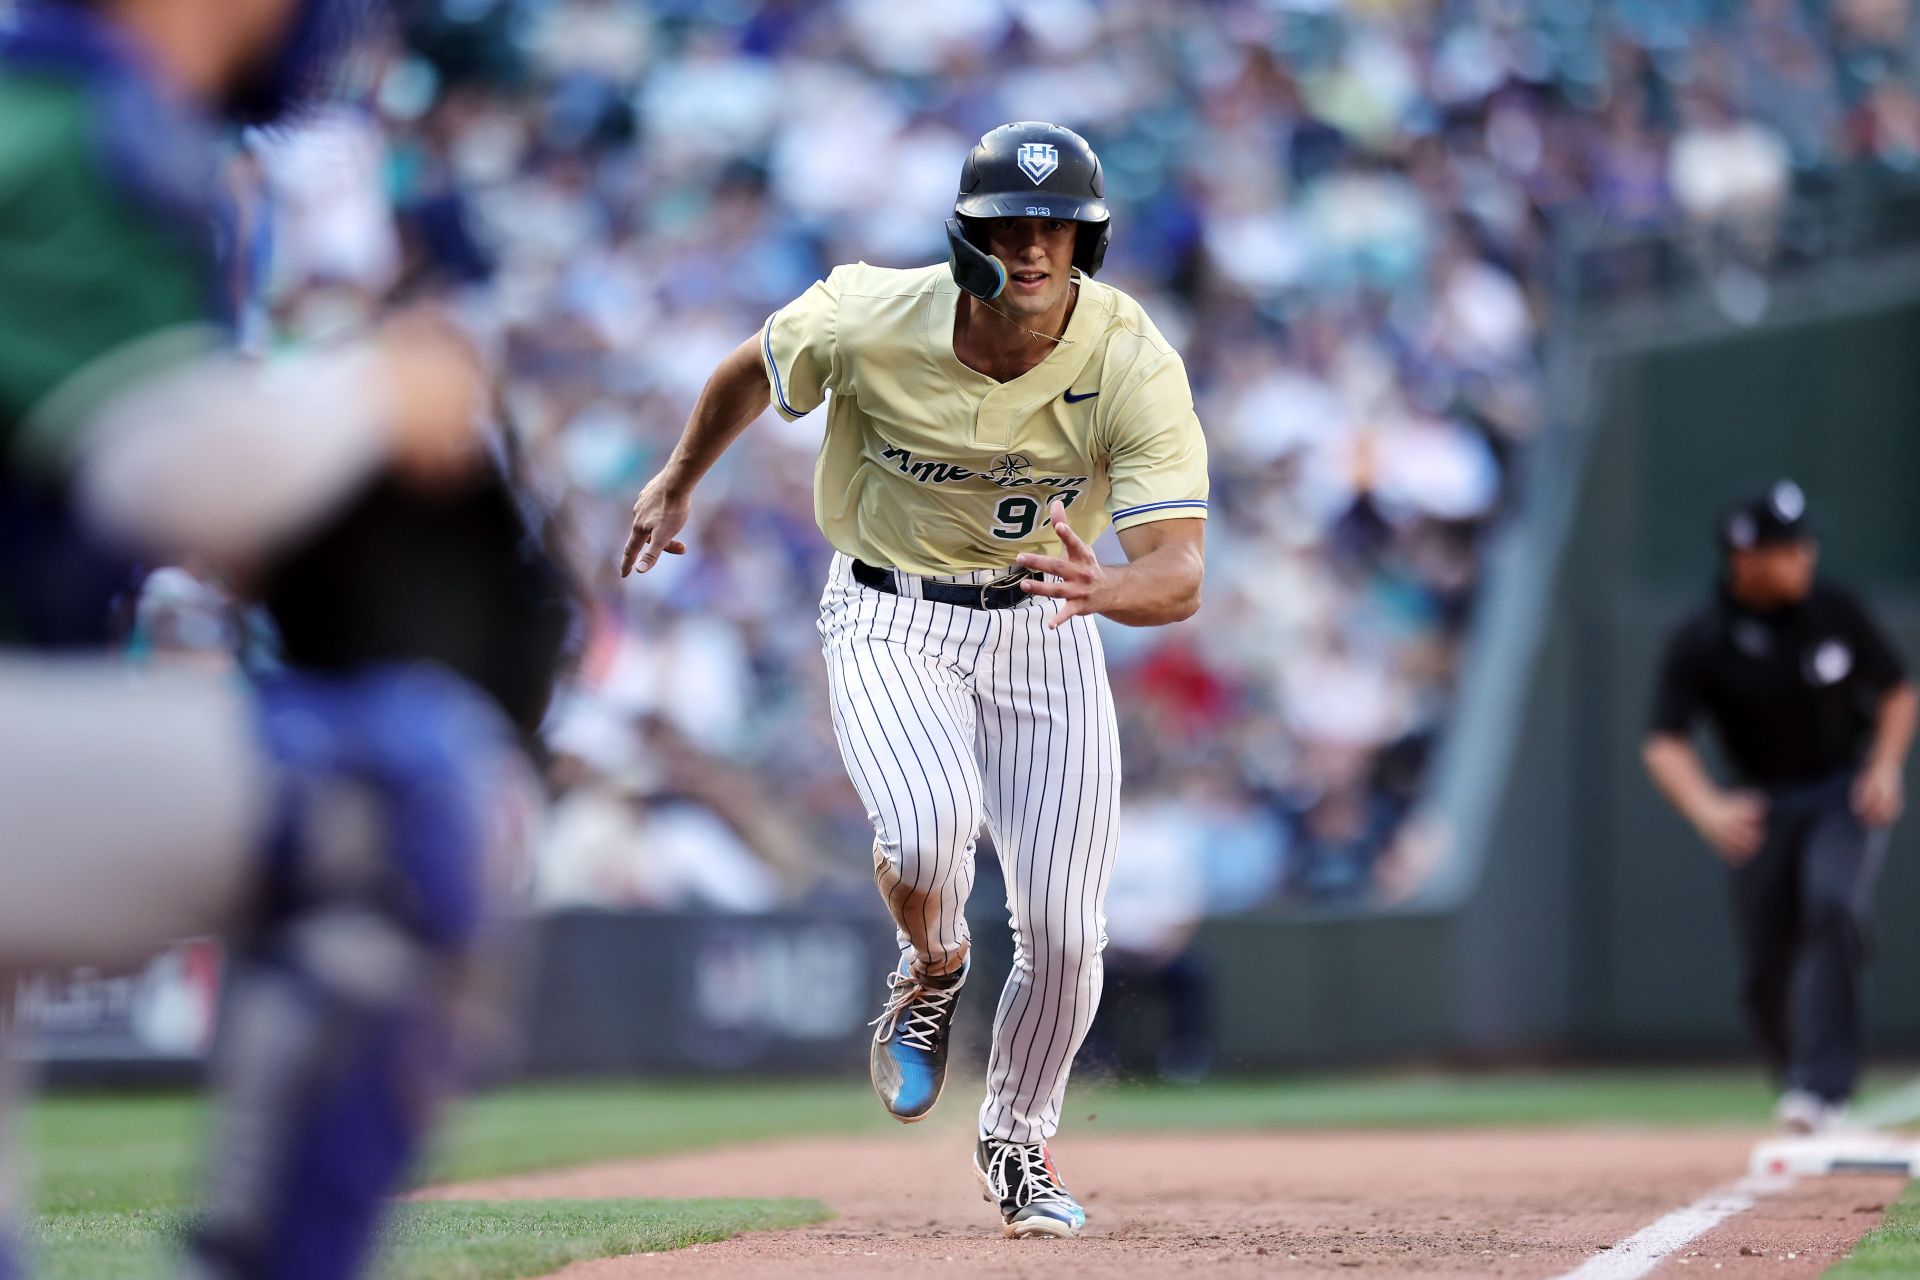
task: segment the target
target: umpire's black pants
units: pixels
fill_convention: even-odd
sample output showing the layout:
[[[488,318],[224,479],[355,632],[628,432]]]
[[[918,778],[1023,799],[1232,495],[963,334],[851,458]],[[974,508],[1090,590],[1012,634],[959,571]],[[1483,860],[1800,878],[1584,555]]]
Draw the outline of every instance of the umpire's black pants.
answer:
[[[1805,1090],[1831,1102],[1846,1101],[1854,1091],[1864,1053],[1862,973],[1868,952],[1871,896],[1886,846],[1886,831],[1866,829],[1851,811],[1852,773],[1824,782],[1769,791],[1765,841],[1751,861],[1731,871],[1731,887],[1741,959],[1742,1003],[1751,1028],[1784,1088]]]

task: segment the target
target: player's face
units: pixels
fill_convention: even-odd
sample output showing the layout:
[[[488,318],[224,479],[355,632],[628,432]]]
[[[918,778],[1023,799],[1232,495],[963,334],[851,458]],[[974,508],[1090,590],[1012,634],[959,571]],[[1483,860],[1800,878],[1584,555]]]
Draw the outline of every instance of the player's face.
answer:
[[[1013,314],[1029,317],[1043,316],[1061,304],[1070,288],[1072,262],[1077,225],[1066,220],[1037,218],[1000,218],[987,221],[988,252],[1003,261],[1008,273],[1008,285],[1000,301]]]
[[[1810,541],[1765,545],[1733,554],[1730,564],[1732,588],[1736,598],[1754,607],[1767,608],[1796,603],[1806,598],[1812,588],[1818,559],[1817,545]]]

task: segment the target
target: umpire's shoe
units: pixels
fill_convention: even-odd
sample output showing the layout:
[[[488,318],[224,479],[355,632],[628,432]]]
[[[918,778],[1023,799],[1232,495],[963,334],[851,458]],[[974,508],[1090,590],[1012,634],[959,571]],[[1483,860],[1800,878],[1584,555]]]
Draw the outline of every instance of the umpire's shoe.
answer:
[[[881,1015],[871,1024],[876,1028],[870,1053],[870,1074],[876,1093],[892,1115],[904,1123],[913,1123],[928,1114],[940,1097],[945,1082],[951,1025],[956,999],[970,966],[970,960],[956,973],[936,978],[917,978],[910,973],[911,952],[888,977],[889,997]]]
[[[1016,1238],[1043,1236],[1063,1238],[1077,1234],[1086,1224],[1086,1213],[1061,1183],[1044,1144],[1024,1144],[996,1138],[981,1138],[974,1154],[974,1171],[987,1200],[999,1204],[1006,1236]]]

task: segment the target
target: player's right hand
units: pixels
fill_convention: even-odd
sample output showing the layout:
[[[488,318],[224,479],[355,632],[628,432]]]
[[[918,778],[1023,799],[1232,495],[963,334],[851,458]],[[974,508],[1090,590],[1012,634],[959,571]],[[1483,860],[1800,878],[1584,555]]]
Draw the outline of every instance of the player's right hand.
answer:
[[[463,479],[475,469],[483,455],[480,425],[491,400],[490,381],[477,352],[446,315],[430,309],[405,312],[382,325],[373,337],[374,350],[381,367],[392,436],[389,446],[394,467],[411,481],[436,488]]]
[[[636,567],[644,574],[655,564],[662,553],[685,554],[686,546],[674,536],[684,527],[689,513],[689,501],[685,495],[666,483],[664,476],[657,476],[644,487],[634,504],[631,530],[623,552],[620,571],[622,577],[628,576]]]
[[[1695,824],[1702,837],[1724,861],[1733,866],[1745,865],[1758,851],[1765,837],[1766,804],[1763,798],[1751,792],[1720,792],[1695,815]]]

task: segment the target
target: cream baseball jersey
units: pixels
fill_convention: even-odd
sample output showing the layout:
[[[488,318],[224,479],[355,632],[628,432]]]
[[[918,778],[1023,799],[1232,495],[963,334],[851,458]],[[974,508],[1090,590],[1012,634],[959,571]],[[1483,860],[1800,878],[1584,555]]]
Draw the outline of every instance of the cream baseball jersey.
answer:
[[[840,267],[768,319],[760,338],[773,406],[790,421],[811,411],[832,393],[815,479],[816,520],[835,549],[872,564],[933,576],[1005,567],[1022,551],[1058,552],[1046,511],[1054,497],[1064,500],[1074,532],[1090,543],[1110,522],[1118,529],[1169,518],[1205,518],[1208,492],[1205,443],[1182,362],[1135,301],[1120,291],[1077,273],[1079,297],[1061,343],[1036,367],[1004,384],[959,362],[951,344],[959,291],[946,264],[904,271],[857,264]]]

